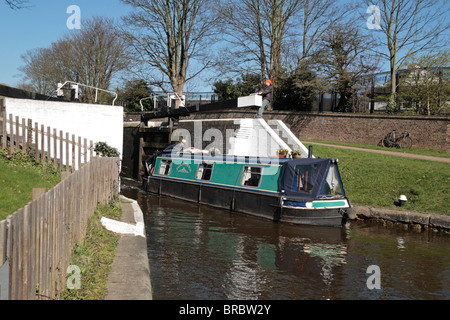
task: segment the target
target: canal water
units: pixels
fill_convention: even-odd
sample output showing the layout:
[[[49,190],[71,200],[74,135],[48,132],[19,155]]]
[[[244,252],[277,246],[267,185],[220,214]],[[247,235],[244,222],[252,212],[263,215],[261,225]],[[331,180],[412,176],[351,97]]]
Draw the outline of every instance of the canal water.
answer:
[[[125,196],[137,200],[145,217],[154,300],[214,300],[218,299],[257,300],[388,299],[450,299],[450,235],[442,232],[416,232],[396,227],[389,227],[377,222],[351,222],[348,226],[340,228],[301,226],[277,223],[209,207],[169,198],[160,198],[149,195],[128,182],[123,182],[121,193]]]

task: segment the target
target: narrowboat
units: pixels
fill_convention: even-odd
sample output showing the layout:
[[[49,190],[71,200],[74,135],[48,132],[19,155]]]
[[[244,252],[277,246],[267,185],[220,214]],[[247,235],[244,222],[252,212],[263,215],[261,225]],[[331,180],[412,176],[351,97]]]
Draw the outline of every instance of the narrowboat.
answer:
[[[143,178],[144,189],[148,192],[162,196],[167,196],[225,209],[235,212],[247,214],[276,221],[297,224],[329,226],[342,226],[345,222],[351,209],[351,205],[345,193],[338,167],[338,161],[334,159],[320,159],[310,158],[296,159],[243,157],[227,155],[181,154],[171,152],[163,154],[155,155],[146,162],[146,173]]]

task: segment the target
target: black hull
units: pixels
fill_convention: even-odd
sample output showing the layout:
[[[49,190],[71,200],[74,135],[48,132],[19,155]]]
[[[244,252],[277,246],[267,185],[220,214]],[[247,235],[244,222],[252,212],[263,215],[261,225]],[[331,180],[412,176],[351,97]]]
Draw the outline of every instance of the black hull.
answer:
[[[228,188],[224,186],[216,186],[173,180],[154,178],[150,178],[144,184],[144,189],[149,192],[161,196],[166,196],[228,210],[271,220],[295,224],[326,226],[342,226],[345,221],[345,215],[343,210],[335,209],[313,210],[285,208],[280,208],[280,200],[278,194],[274,195],[266,194],[244,190],[238,190],[234,188]]]
[[[336,227],[340,227],[345,224],[347,219],[347,215],[346,210],[342,209],[301,209],[283,208],[281,217],[280,221],[285,222],[305,225],[328,226]]]

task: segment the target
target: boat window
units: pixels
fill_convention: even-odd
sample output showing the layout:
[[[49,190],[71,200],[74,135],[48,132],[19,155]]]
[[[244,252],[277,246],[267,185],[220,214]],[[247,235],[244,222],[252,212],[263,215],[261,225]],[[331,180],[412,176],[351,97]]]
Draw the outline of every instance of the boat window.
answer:
[[[262,173],[262,167],[255,167],[245,166],[241,182],[241,185],[246,186],[259,187],[261,181]]]
[[[321,166],[320,164],[313,164],[311,165],[297,165],[295,168],[295,173],[291,189],[294,191],[311,193],[317,182],[317,179]]]
[[[334,165],[334,164],[330,166],[326,179],[320,193],[320,195],[331,196],[340,195],[344,195],[341,182],[336,165]]]
[[[172,164],[172,160],[161,160],[161,162],[159,170],[159,174],[162,175],[170,175],[170,172]]]
[[[199,165],[196,177],[197,180],[207,180],[207,181],[211,180],[212,172],[213,168],[213,164],[201,163]]]

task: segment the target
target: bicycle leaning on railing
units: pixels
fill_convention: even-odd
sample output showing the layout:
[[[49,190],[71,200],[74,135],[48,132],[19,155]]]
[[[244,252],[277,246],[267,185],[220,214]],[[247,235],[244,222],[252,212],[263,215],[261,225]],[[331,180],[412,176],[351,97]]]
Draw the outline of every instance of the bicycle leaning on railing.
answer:
[[[396,130],[395,129],[390,132],[382,139],[379,141],[378,146],[386,147],[393,148],[391,147],[402,148],[406,148],[410,149],[412,146],[412,140],[411,135],[409,132],[405,131],[400,135],[396,134]]]

